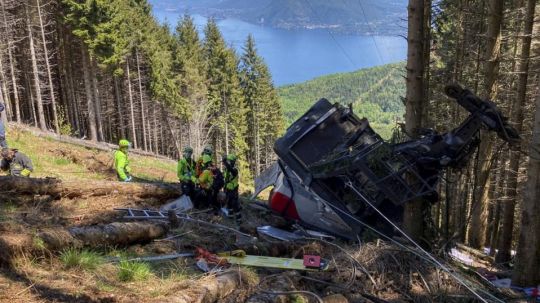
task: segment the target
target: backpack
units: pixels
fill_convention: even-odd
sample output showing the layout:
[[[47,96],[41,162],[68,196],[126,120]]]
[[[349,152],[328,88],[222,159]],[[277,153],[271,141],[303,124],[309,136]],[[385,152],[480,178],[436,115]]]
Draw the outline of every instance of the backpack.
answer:
[[[224,177],[222,173],[218,168],[214,166],[214,167],[211,168],[211,171],[213,175],[213,179],[214,178],[212,186],[214,190],[218,191],[223,188],[225,184]]]

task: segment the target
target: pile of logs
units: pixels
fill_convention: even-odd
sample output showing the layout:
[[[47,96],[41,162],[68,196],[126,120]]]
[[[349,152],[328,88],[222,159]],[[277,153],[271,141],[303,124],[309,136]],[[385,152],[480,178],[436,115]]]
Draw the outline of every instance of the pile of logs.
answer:
[[[176,186],[170,184],[158,183],[133,183],[102,181],[69,181],[52,178],[26,178],[7,176],[0,176],[0,193],[11,193],[19,195],[23,194],[38,195],[50,195],[56,197],[65,197],[70,198],[115,195],[120,195],[143,198],[150,197],[163,199],[180,197],[181,193],[180,189]]]

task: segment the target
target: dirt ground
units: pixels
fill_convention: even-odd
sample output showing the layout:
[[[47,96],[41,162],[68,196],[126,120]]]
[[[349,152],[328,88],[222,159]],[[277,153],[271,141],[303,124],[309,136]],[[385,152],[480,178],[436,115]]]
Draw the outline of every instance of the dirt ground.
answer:
[[[215,282],[216,277],[200,272],[193,257],[143,264],[147,272],[139,279],[126,280],[122,278],[122,267],[117,263],[108,262],[113,258],[126,259],[141,256],[151,256],[175,253],[194,252],[198,246],[214,253],[242,248],[249,254],[279,257],[300,258],[305,254],[319,255],[329,261],[329,271],[292,271],[232,266],[229,270],[239,273],[240,280],[226,297],[200,302],[318,302],[316,298],[342,294],[347,301],[324,301],[336,302],[476,302],[472,295],[447,274],[411,253],[382,241],[358,244],[347,243],[337,240],[330,244],[312,240],[295,243],[286,243],[258,236],[257,242],[250,242],[230,232],[186,222],[180,222],[180,226],[170,229],[166,238],[124,247],[89,247],[85,249],[100,260],[85,266],[69,266],[64,258],[70,248],[63,251],[48,251],[36,236],[41,231],[52,228],[66,228],[126,221],[115,208],[155,209],[169,201],[114,195],[98,197],[81,197],[73,199],[43,195],[19,195],[12,193],[0,193],[0,302],[185,302],[178,299],[183,294],[187,295]],[[72,180],[115,180],[110,154],[74,146],[68,147],[40,138],[33,138],[23,131],[14,131],[11,143],[31,156],[37,167],[36,177],[56,177]],[[224,224],[256,237],[256,227],[266,225],[287,229],[291,227],[291,223],[255,205],[253,201],[243,198],[243,223],[239,225],[230,219],[199,211],[191,216],[203,221]],[[149,157],[133,157],[134,175],[146,180],[171,182],[175,180],[173,161],[157,161]],[[472,283],[478,287],[485,288],[478,280],[471,278]]]
[[[175,238],[133,245],[128,247],[89,248],[105,258],[115,256],[128,257],[168,254],[178,252],[193,252],[198,246],[213,252],[226,251],[240,247],[253,254],[300,258],[305,254],[316,254],[330,260],[330,269],[325,272],[285,271],[261,268],[231,268],[253,277],[253,281],[243,283],[230,295],[218,301],[223,302],[318,302],[309,295],[288,294],[284,295],[271,295],[263,291],[309,291],[322,297],[334,294],[342,294],[351,302],[383,302],[369,299],[370,295],[391,302],[474,302],[470,294],[446,274],[411,254],[381,241],[356,246],[336,241],[344,250],[314,240],[301,243],[280,243],[270,239],[260,238],[256,244],[238,244],[237,237],[232,233],[185,222],[168,232]],[[173,302],[176,295],[204,282],[207,276],[196,268],[194,258],[182,258],[171,261],[155,262],[149,264],[151,272],[144,280],[125,282],[118,279],[118,264],[104,263],[93,269],[67,268],[61,260],[61,252],[50,252],[39,248],[39,244],[29,240],[38,232],[47,228],[69,227],[123,221],[122,214],[113,210],[118,207],[155,208],[167,201],[145,200],[115,196],[87,199],[63,199],[55,200],[50,197],[35,196],[31,197],[0,197],[3,201],[0,213],[0,248],[2,252],[2,264],[0,278],[0,302]],[[267,224],[284,228],[290,226],[287,222],[265,210],[248,205],[248,200],[244,199],[244,222],[239,226],[230,219],[216,216],[210,213],[199,213],[192,216],[205,221],[224,224],[256,236],[256,227]],[[351,255],[359,263],[355,266],[347,254]]]

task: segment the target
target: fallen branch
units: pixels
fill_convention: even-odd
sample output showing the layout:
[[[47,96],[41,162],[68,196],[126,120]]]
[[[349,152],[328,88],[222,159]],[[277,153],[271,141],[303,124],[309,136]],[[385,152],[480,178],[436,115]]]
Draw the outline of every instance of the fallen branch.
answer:
[[[51,229],[38,233],[37,237],[43,241],[45,247],[52,251],[58,251],[68,247],[74,247],[78,248],[86,246],[93,247],[120,246],[124,246],[136,243],[141,243],[148,242],[154,239],[162,237],[168,232],[167,224],[154,222],[128,222],[126,223],[116,222],[111,224],[81,227],[75,227],[68,229]]]
[[[32,178],[24,178],[8,176],[0,176],[0,192],[13,192],[18,194],[47,195],[62,197],[74,198],[84,196],[95,196],[116,195],[133,196],[143,198],[149,197],[160,198],[174,198],[181,195],[181,191],[174,186],[161,183],[133,183],[102,181],[65,181],[54,178],[46,178],[42,179]]]

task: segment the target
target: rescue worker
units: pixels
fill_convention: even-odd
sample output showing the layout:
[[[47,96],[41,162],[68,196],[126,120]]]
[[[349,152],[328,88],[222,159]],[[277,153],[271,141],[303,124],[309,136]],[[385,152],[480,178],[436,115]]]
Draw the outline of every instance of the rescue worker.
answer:
[[[237,222],[241,220],[240,206],[239,199],[239,177],[238,170],[236,166],[237,157],[233,154],[230,154],[223,157],[222,162],[224,166],[224,191],[226,196],[227,210],[227,216],[234,217]]]
[[[33,172],[33,167],[31,159],[29,157],[15,149],[4,148],[1,153],[2,159],[0,162],[0,169],[4,171],[9,171],[11,176],[25,177],[29,177],[31,172]]]
[[[114,157],[114,168],[117,173],[117,178],[118,176],[119,181],[128,182],[132,181],[131,173],[131,169],[129,165],[128,151],[130,144],[129,140],[124,139],[119,140],[119,149],[115,152]]]
[[[5,127],[3,118],[3,114],[5,107],[3,103],[0,103],[0,147],[3,148],[8,148],[7,142],[6,139]]]
[[[200,157],[197,159],[196,168],[196,175],[198,176],[202,173],[203,169],[203,159],[204,155],[208,155],[212,160],[213,156],[213,149],[211,145],[206,145],[203,149],[203,150]]]
[[[197,177],[195,173],[196,163],[192,158],[193,150],[190,146],[184,148],[183,153],[183,157],[178,162],[177,171],[177,175],[181,184],[182,192],[191,198],[192,194],[193,195],[195,184],[197,181]]]
[[[206,154],[201,157],[201,165],[200,169],[203,171],[198,175],[197,180],[198,189],[195,201],[196,207],[200,208],[209,206],[214,204],[211,200],[213,196],[213,185],[214,179],[213,174],[211,170],[212,164],[212,158]]]

